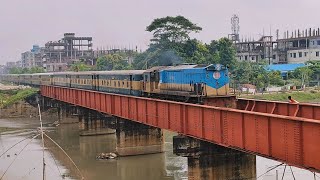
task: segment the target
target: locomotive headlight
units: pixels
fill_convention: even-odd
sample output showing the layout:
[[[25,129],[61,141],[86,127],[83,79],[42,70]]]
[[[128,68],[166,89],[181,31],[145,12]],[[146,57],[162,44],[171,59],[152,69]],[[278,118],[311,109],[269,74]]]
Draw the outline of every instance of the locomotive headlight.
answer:
[[[217,71],[213,73],[213,78],[215,79],[219,79],[221,76],[220,72],[218,71]]]

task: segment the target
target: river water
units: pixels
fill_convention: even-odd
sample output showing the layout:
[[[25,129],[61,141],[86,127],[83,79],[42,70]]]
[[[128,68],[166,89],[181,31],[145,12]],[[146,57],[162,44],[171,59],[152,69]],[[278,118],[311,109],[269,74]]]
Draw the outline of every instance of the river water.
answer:
[[[175,156],[172,152],[172,136],[176,134],[167,131],[164,132],[165,140],[165,153],[148,155],[125,157],[118,158],[117,160],[96,160],[97,154],[104,152],[113,152],[115,149],[116,140],[114,135],[89,136],[79,137],[79,128],[77,124],[63,125],[56,127],[51,124],[56,120],[54,118],[44,119],[47,134],[59,144],[71,157],[80,170],[85,179],[94,180],[173,180],[177,180],[188,179],[188,167],[187,158]],[[26,139],[0,157],[0,177],[5,180],[18,179],[31,180],[42,179],[43,165],[43,154],[41,140],[39,137],[31,141],[30,137],[37,133],[37,128],[39,125],[38,119],[0,119],[0,127],[6,127],[19,128],[19,130],[8,133],[4,133],[0,135],[0,155],[16,143],[22,140]],[[44,153],[46,178],[47,180],[66,179],[80,179],[81,175],[68,159],[68,158],[58,147],[51,143],[49,139],[45,138],[47,148]],[[283,179],[289,180],[294,179],[292,173],[297,180],[310,180],[314,179],[314,175],[309,171],[292,167],[292,171],[288,166]],[[263,174],[271,167],[281,163],[260,157],[256,157],[257,169],[257,177]],[[263,180],[276,180],[278,171],[278,180],[282,178],[284,166],[281,166],[259,178]],[[320,174],[316,178],[320,180]]]

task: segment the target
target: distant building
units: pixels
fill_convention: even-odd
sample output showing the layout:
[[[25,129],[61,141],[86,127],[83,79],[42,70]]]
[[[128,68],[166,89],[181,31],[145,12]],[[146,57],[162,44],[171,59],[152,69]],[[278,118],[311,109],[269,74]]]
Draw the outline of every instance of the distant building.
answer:
[[[319,27],[316,31],[311,29],[303,31],[299,30],[291,33],[291,36],[289,36],[289,32],[285,32],[285,38],[283,39],[279,39],[278,42],[277,50],[278,54],[276,62],[280,64],[287,63],[304,63],[311,60],[320,60],[320,30]]]
[[[304,63],[311,60],[320,60],[320,28],[316,29],[311,29],[303,31],[298,30],[290,33],[288,31],[284,33],[284,37],[281,39],[278,38],[278,30],[276,40],[273,40],[273,36],[263,36],[258,40],[247,39],[243,40],[234,40],[234,36],[229,36],[230,40],[234,42],[236,50],[236,56],[238,61],[258,62],[262,60],[266,60],[270,64],[279,64]]]
[[[34,66],[34,55],[31,51],[27,51],[21,54],[21,67],[24,68],[30,68]]]
[[[273,63],[274,45],[278,42],[273,41],[272,36],[262,36],[258,41],[252,40],[244,40],[237,42],[235,42],[236,52],[236,56],[238,61],[261,62],[259,61],[263,60],[266,60],[270,62],[270,64]]]
[[[76,37],[74,33],[65,33],[63,38],[60,40],[47,42],[45,45],[43,58],[43,67],[49,72],[63,71],[67,70],[69,66],[73,63],[82,59],[89,62],[93,61],[92,38],[93,37]]]
[[[98,58],[106,55],[120,53],[125,54],[125,60],[130,64],[132,64],[135,51],[136,53],[137,51],[137,45],[135,49],[136,50],[130,49],[115,49],[117,48],[109,49],[98,49],[94,51],[94,58],[96,59]]]

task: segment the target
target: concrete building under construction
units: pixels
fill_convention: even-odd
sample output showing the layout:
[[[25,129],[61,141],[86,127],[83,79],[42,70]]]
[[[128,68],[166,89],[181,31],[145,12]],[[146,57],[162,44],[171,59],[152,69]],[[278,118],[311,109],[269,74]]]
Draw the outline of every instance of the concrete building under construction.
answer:
[[[45,44],[43,60],[43,67],[49,72],[64,71],[73,63],[82,59],[86,61],[93,61],[92,37],[76,37],[74,33],[65,33],[63,38],[58,41],[50,41]]]
[[[308,61],[315,60],[320,60],[320,28],[316,29],[310,29],[302,31],[298,30],[292,32],[286,31],[281,39],[277,37],[277,39],[273,41],[273,36],[262,36],[258,41],[252,40],[247,40],[236,42],[235,43],[237,54],[237,58],[239,61],[243,61],[258,62],[262,60],[266,61],[270,64],[279,64],[304,63]]]
[[[232,33],[228,35],[229,39],[234,43],[236,50],[236,56],[238,61],[258,62],[263,60],[268,62],[270,64],[276,64],[299,63],[304,63],[311,60],[320,60],[320,28],[316,29],[297,30],[290,32],[288,31],[284,32],[283,38],[279,38],[279,30],[276,31],[276,38],[273,37],[270,31],[270,35],[263,35],[257,40],[250,38],[241,39],[239,34],[240,30],[240,21],[238,15],[234,15],[231,19],[231,27]]]
[[[320,28],[316,29],[313,29],[309,28],[311,29],[301,30],[296,30],[290,33],[289,31],[285,32],[283,38],[277,40],[277,44],[275,58],[276,56],[275,63],[283,64],[288,63],[304,63],[311,60],[320,60]]]
[[[274,53],[274,47],[277,43],[278,42],[274,41],[272,36],[262,36],[259,40],[255,41],[256,40],[246,40],[238,42],[235,43],[237,54],[237,58],[239,61],[243,61],[258,62],[262,60],[266,60],[271,64],[273,63]]]

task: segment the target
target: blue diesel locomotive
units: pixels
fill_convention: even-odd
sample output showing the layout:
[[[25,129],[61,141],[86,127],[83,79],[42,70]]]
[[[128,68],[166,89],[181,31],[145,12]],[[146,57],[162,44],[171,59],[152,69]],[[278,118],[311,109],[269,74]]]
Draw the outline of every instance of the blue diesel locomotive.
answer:
[[[186,99],[204,97],[229,96],[229,80],[227,67],[218,64],[206,66],[191,64],[181,64],[183,65],[171,66],[164,66],[156,67],[146,70],[131,70],[109,71],[68,72],[49,73],[27,74],[15,75],[9,74],[0,76],[1,80],[18,84],[22,84],[34,86],[47,85],[93,90],[111,93],[139,96],[173,99]]]

